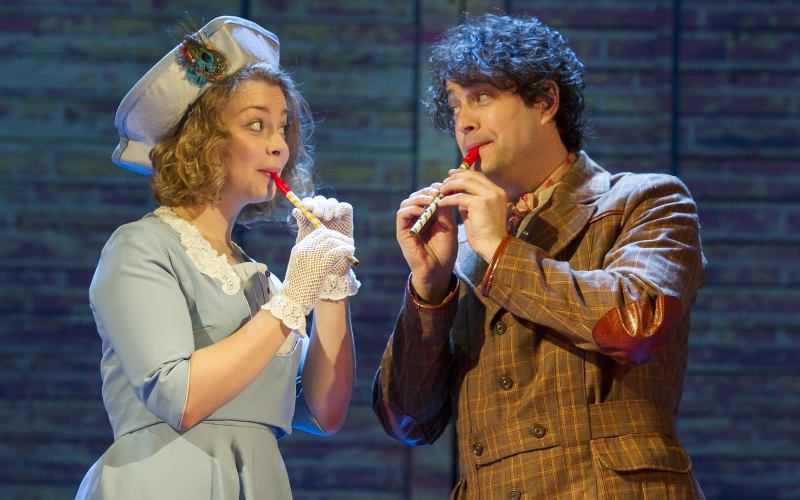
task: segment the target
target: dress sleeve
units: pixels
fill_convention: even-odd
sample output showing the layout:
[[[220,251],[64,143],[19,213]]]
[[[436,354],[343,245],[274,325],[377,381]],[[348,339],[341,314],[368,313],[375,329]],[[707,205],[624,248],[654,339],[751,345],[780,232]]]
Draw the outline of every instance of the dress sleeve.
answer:
[[[292,427],[310,434],[324,437],[334,435],[323,430],[314,417],[309,409],[305,398],[305,394],[302,388],[301,377],[298,375],[296,382],[296,397],[295,412],[292,421]]]
[[[310,340],[307,336],[303,335],[296,331],[293,331],[297,339],[298,344],[296,348],[301,350],[300,359],[295,381],[295,407],[292,422],[292,428],[301,430],[307,433],[319,436],[326,436],[331,435],[323,430],[311,413],[306,402],[304,392],[302,386],[302,370],[309,346]],[[269,278],[270,280],[270,295],[277,293],[283,288],[283,283],[272,273]]]
[[[681,323],[703,282],[705,263],[701,250],[696,206],[684,185],[676,177],[654,174],[631,190],[621,215],[621,227],[605,227],[604,223],[616,224],[614,217],[600,218],[596,234],[618,233],[616,239],[605,254],[602,268],[591,270],[574,269],[569,263],[552,259],[541,248],[509,236],[498,249],[481,284],[481,292],[491,300],[518,317],[546,326],[562,334],[580,349],[604,352],[619,362],[638,364],[649,360]]]
[[[189,360],[194,350],[192,325],[186,301],[170,263],[168,252],[157,236],[143,228],[132,226],[121,227],[110,239],[104,248],[90,288],[90,302],[101,337],[114,353],[104,352],[104,356],[116,355],[135,394],[153,414],[174,428],[179,430],[187,398],[189,375]]]

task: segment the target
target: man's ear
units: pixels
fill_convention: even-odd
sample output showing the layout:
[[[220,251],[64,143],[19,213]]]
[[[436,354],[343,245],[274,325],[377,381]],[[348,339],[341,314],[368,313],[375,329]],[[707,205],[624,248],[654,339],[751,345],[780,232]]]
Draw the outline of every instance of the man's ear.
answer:
[[[559,89],[557,84],[552,81],[548,81],[548,90],[546,91],[547,97],[540,102],[541,120],[541,124],[543,125],[553,121],[559,107],[560,101]]]

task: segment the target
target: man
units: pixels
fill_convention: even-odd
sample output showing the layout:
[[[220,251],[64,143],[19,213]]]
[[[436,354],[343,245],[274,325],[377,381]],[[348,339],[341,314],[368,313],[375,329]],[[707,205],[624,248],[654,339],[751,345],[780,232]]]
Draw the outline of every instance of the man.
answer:
[[[462,153],[479,146],[480,159],[473,170],[451,170],[447,180],[414,193],[400,204],[396,221],[397,238],[411,271],[405,301],[373,384],[373,407],[388,434],[410,445],[433,443],[452,417],[456,422],[461,477],[453,492],[453,498],[703,498],[685,451],[676,440],[673,419],[678,407],[686,364],[690,307],[703,281],[705,263],[701,250],[696,207],[684,185],[675,177],[657,174],[609,174],[582,152],[583,66],[559,34],[536,19],[483,15],[450,30],[432,49],[433,84],[429,90],[429,108],[438,127],[452,131]],[[438,192],[445,196],[436,212],[416,238],[408,230]],[[458,226],[450,208],[457,208],[464,223]]]

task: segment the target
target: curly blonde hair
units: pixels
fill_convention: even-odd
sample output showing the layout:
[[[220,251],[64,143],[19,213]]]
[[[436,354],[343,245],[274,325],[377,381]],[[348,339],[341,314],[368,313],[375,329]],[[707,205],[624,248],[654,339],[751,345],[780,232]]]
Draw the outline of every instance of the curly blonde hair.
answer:
[[[299,92],[288,73],[278,68],[262,64],[254,64],[245,66],[225,79],[212,85],[193,103],[189,106],[181,119],[149,153],[153,166],[152,189],[157,202],[169,207],[211,203],[219,200],[225,180],[225,170],[221,159],[230,134],[221,122],[222,111],[241,84],[253,80],[275,85],[282,90],[286,99],[287,113],[286,143],[289,149],[289,159],[281,174],[300,198],[313,190],[312,176],[313,160],[310,139],[314,125],[308,104]],[[239,215],[239,223],[246,223],[277,218],[278,213],[287,214],[291,205],[282,198],[246,206]]]

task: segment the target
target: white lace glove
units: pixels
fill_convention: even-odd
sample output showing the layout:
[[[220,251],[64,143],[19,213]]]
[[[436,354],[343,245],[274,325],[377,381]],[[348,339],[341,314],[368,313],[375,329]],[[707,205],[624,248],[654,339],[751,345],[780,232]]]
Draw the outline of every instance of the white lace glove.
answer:
[[[329,275],[340,270],[342,261],[349,267],[348,257],[353,256],[355,249],[351,238],[328,228],[319,228],[310,232],[292,248],[282,289],[261,307],[270,312],[290,328],[305,334],[306,321],[305,317],[309,314],[318,300]]]
[[[302,200],[304,207],[318,217],[323,224],[329,229],[334,230],[348,237],[353,238],[353,208],[349,203],[341,202],[334,198],[326,198],[322,196],[311,198],[307,197]],[[332,300],[339,300],[356,294],[360,287],[360,283],[356,278],[349,261],[343,260],[337,264],[325,278],[320,296],[321,299]],[[296,242],[300,242],[310,233],[314,230],[313,224],[307,220],[299,209],[295,208],[292,213],[298,223],[298,232]]]

